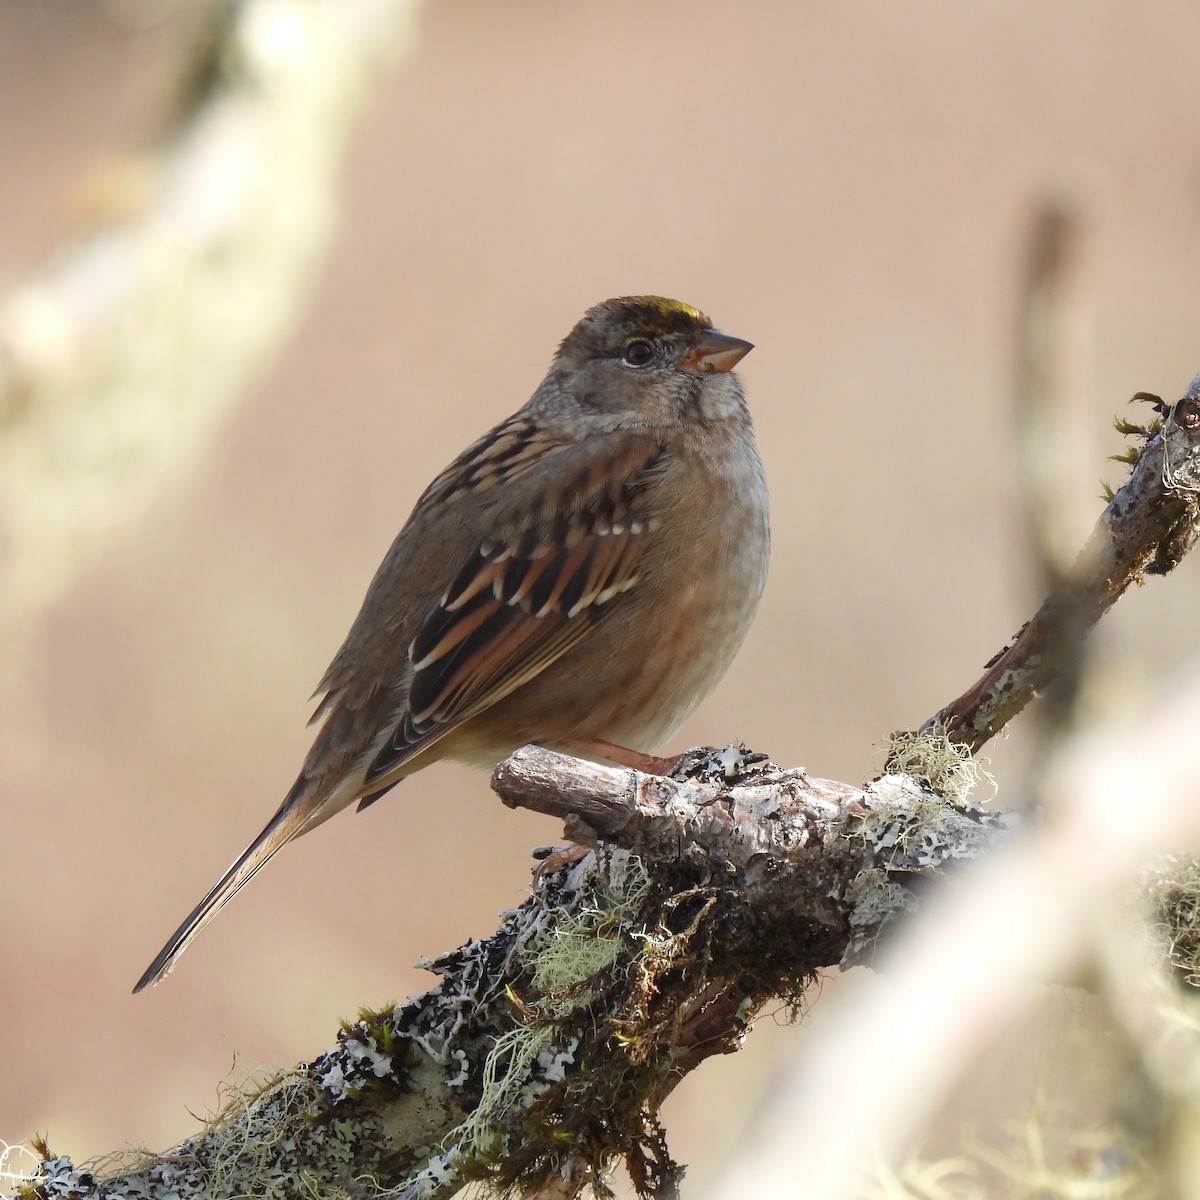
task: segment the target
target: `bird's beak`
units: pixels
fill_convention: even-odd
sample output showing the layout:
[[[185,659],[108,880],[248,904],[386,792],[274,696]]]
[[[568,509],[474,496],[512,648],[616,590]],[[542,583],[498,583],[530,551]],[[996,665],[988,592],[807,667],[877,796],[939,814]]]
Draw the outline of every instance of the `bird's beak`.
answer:
[[[753,343],[713,330],[706,331],[699,341],[681,360],[677,370],[694,370],[705,373],[728,372],[753,348]]]

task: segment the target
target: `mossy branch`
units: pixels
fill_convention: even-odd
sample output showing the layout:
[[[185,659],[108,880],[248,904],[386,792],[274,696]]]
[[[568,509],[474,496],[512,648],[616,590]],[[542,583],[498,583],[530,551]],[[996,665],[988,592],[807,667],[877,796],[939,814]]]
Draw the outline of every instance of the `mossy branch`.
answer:
[[[572,1194],[623,1159],[642,1194],[669,1195],[679,1175],[657,1122],[658,1107],[681,1079],[711,1055],[737,1050],[754,1014],[778,999],[797,1007],[820,968],[862,960],[890,921],[918,905],[917,885],[955,861],[979,856],[1004,836],[1009,822],[968,803],[950,804],[910,778],[888,776],[863,789],[781,769],[735,750],[692,754],[686,778],[665,779],[585,763],[529,746],[498,767],[493,785],[506,802],[569,815],[573,833],[598,847],[580,860],[539,874],[529,900],[504,916],[497,932],[427,964],[443,979],[424,995],[361,1019],[341,1032],[337,1048],[246,1098],[208,1129],[168,1154],[130,1163],[101,1179],[49,1154],[25,1196],[124,1197],[278,1195],[442,1197],[477,1179],[540,1194],[555,1181]],[[588,800],[576,806],[569,797],[580,790]]]

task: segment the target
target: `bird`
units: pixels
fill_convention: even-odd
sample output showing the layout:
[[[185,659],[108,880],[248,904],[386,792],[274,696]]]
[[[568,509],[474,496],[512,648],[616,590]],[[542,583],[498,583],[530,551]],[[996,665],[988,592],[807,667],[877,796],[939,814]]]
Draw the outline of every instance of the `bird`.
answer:
[[[741,382],[733,370],[753,344],[716,330],[708,317],[688,304],[658,296],[626,296],[591,307],[562,341],[545,377],[525,405],[470,445],[428,485],[377,570],[349,632],[314,694],[318,731],[297,779],[264,829],[188,915],[138,981],[135,993],[164,978],[203,926],[285,845],[355,802],[363,810],[404,779],[439,759],[490,767],[527,743],[645,769],[667,762],[652,756],[723,676],[749,629],[765,584],[770,548],[767,484]]]

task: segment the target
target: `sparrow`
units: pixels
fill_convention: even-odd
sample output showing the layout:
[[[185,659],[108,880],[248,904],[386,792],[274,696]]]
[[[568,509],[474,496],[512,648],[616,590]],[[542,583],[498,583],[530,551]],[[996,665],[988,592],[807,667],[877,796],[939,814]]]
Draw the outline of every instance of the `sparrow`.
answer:
[[[356,801],[362,810],[410,775],[443,758],[490,767],[527,743],[644,768],[665,762],[651,757],[724,674],[750,626],[765,583],[770,544],[767,488],[742,387],[733,370],[753,344],[717,331],[707,316],[685,303],[654,296],[614,298],[590,309],[562,342],[546,376],[525,406],[470,445],[425,490],[377,571],[349,633],[314,694],[319,731],[297,779],[268,824],[187,917],[138,981],[135,993],[164,977],[199,931],[282,847]]]

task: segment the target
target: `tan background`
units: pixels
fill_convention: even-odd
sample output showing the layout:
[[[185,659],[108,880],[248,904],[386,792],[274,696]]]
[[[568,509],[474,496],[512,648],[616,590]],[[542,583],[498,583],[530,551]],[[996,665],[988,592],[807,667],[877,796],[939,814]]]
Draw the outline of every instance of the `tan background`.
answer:
[[[428,4],[417,45],[384,85],[347,162],[343,221],[311,313],[184,492],[124,538],[46,622],[23,701],[5,713],[0,757],[0,1137],[14,1142],[39,1129],[77,1158],[133,1141],[163,1147],[189,1132],[229,1070],[289,1063],[329,1044],[339,1016],[427,986],[413,960],[494,928],[494,913],[521,898],[529,848],[560,836],[547,820],[503,810],[480,774],[438,766],[359,818],[347,814],[285,852],[202,937],[167,984],[134,999],[128,990],[166,935],[275,807],[307,747],[305,699],[348,626],[375,565],[428,477],[476,434],[525,400],[561,337],[586,306],[611,294],[656,290],[691,301],[758,346],[744,367],[772,487],[777,550],[761,615],[728,679],[688,726],[682,741],[742,739],[784,761],[837,777],[864,778],[886,731],[916,723],[961,689],[1025,615],[1030,601],[1016,507],[1009,392],[1012,306],[1029,206],[1049,188],[1083,187],[1091,212],[1093,477],[1118,478],[1107,420],[1137,388],[1177,394],[1200,367],[1200,115],[1194,82],[1200,11],[1194,4],[913,0],[912,4],[441,2]],[[0,284],[34,268],[75,216],[86,176],[151,137],[185,28],[178,19],[131,23],[125,9],[56,0],[0,0]],[[704,1176],[781,1048],[820,1034],[822,1010],[844,986],[887,986],[862,972],[827,989],[801,1028],[758,1030],[746,1053],[701,1070],[672,1102],[673,1149]],[[1198,583],[1191,563],[1169,585],[1155,582],[1124,602],[1104,642],[1124,654],[1121,683],[1137,693],[1190,655]],[[1005,799],[1018,799],[1016,769],[1028,736],[1019,725],[994,757]]]

